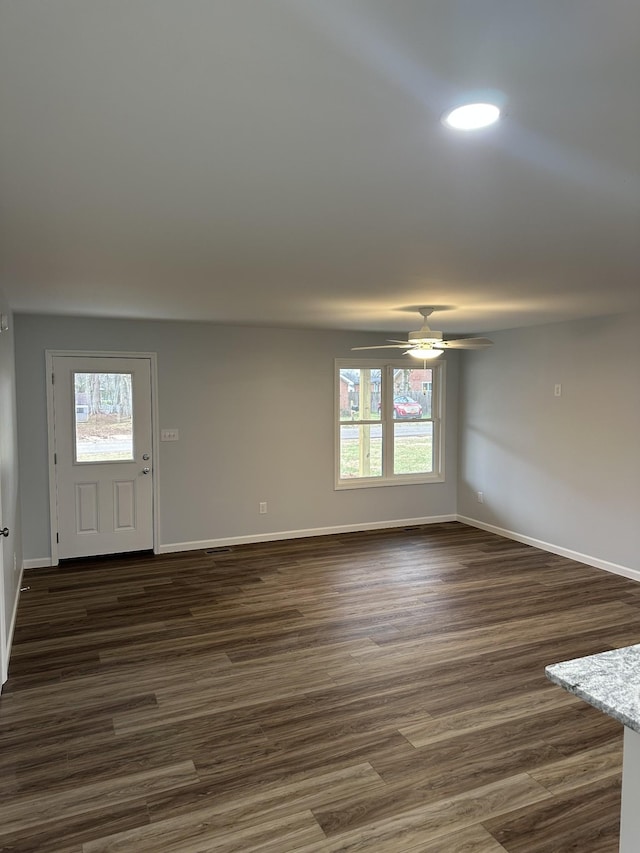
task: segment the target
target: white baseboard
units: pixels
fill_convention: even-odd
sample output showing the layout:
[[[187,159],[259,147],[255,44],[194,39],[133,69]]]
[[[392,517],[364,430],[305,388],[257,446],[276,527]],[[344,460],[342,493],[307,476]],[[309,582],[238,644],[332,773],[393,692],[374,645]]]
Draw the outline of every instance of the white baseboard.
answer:
[[[456,521],[552,553],[640,582],[640,571],[635,569],[600,559],[478,520],[457,514],[403,519],[288,531],[283,531],[187,542],[170,543],[159,546],[156,553],[162,554],[229,546],[336,534],[372,530],[379,530]],[[51,568],[51,557],[24,560],[23,569]]]
[[[484,530],[506,538],[514,540],[585,564],[597,568],[640,582],[640,571],[597,558],[521,534],[490,524],[474,519],[463,516],[457,515],[455,519],[464,524]]]
[[[43,557],[45,558],[27,559],[23,560],[23,569],[44,568],[48,568],[52,566],[51,557]]]
[[[450,522],[458,519],[454,513],[448,515],[362,523],[318,528],[283,531],[197,541],[173,543],[162,545],[158,548],[157,553],[162,554],[246,544],[330,535],[371,530],[375,530]]]

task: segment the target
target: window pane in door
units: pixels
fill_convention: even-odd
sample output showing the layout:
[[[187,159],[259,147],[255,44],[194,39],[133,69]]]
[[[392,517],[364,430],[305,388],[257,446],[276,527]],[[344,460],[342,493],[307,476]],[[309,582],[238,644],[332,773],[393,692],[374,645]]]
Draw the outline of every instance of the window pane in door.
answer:
[[[133,461],[132,373],[73,372],[75,463],[92,462]]]

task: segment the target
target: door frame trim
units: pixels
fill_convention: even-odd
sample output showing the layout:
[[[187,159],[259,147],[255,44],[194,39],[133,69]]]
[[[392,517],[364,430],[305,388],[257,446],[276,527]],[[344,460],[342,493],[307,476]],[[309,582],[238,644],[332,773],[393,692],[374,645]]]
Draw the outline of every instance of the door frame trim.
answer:
[[[159,507],[159,442],[157,353],[153,352],[59,350],[45,350],[48,454],[51,565],[56,567],[59,563],[59,554],[56,534],[58,530],[56,472],[54,461],[55,445],[54,420],[54,388],[51,379],[53,372],[53,359],[57,357],[103,358],[123,358],[147,360],[150,362],[151,385],[151,427],[153,470],[152,493],[153,541],[153,553],[158,553],[160,538]]]

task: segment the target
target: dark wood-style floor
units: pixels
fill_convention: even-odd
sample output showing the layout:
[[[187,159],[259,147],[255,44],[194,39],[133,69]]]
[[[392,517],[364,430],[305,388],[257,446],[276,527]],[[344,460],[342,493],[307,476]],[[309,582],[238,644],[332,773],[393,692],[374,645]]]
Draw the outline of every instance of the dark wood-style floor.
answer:
[[[545,664],[640,641],[640,588],[634,582],[455,523],[420,528],[244,546],[216,556],[199,552],[86,561],[26,573],[8,681],[0,701],[0,850],[69,853],[191,853],[205,851],[426,853],[614,853],[617,849],[622,726],[545,680]]]

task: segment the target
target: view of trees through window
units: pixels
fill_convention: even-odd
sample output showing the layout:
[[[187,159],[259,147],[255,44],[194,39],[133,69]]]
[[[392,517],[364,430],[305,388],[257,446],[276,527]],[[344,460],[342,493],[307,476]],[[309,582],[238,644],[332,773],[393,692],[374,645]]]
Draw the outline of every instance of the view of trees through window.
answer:
[[[88,462],[111,461],[133,459],[132,380],[131,373],[101,373],[91,372],[85,373],[75,372],[74,377],[74,393],[75,457],[76,462]]]

